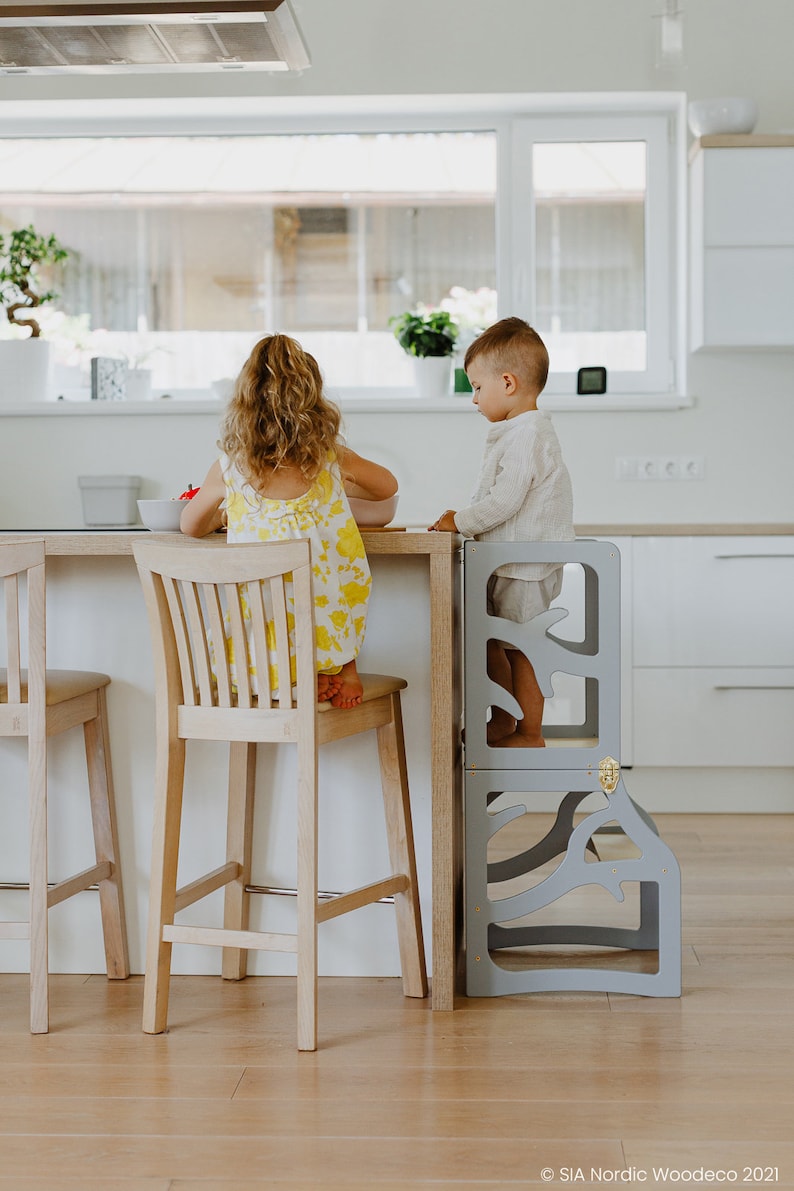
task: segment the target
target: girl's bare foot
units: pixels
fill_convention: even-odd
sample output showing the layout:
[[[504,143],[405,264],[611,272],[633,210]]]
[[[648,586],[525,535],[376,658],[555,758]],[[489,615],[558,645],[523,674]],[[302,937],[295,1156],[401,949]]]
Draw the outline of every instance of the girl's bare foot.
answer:
[[[331,674],[323,672],[318,672],[317,679],[317,696],[318,702],[324,702],[331,701],[335,695],[339,692],[342,684],[341,673]]]
[[[363,694],[363,687],[357,669],[355,659],[343,665],[338,675],[333,676],[340,681],[340,685],[330,698],[331,705],[336,708],[351,708],[361,703]]]

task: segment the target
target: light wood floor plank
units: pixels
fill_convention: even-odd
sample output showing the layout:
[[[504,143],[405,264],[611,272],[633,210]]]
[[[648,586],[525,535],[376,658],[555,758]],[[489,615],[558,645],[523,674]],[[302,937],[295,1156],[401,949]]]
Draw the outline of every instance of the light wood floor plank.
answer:
[[[684,893],[683,997],[676,1000],[591,993],[457,999],[455,1013],[432,1012],[427,1003],[403,998],[399,980],[323,978],[320,990],[320,1050],[300,1056],[294,1049],[295,985],[287,976],[228,983],[213,977],[174,977],[169,1033],[152,1038],[141,1033],[142,977],[110,983],[103,976],[55,975],[51,981],[51,1034],[32,1037],[28,1030],[28,976],[0,974],[0,1191],[412,1191],[507,1191],[520,1187],[571,1187],[573,1171],[677,1170],[734,1169],[740,1186],[743,1165],[776,1169],[775,1191],[794,1187],[794,1000],[793,996],[794,816],[714,816],[660,816],[659,827],[681,861]],[[619,852],[626,842],[606,837],[602,846]],[[617,959],[626,966],[653,958],[637,955]]]
[[[315,1180],[317,1187],[330,1172],[336,1180],[373,1186],[390,1179],[458,1180],[462,1186],[469,1179],[533,1179],[544,1165],[595,1163],[610,1168],[623,1166],[623,1153],[619,1140],[539,1141],[529,1138],[517,1141],[459,1138],[412,1139],[410,1146],[403,1141],[377,1137],[307,1138],[298,1147],[293,1139],[239,1137],[220,1145],[218,1137],[127,1137],[103,1138],[100,1146],[93,1136],[59,1138],[49,1151],[36,1153],[37,1175],[58,1178],[65,1169],[83,1169],[90,1178],[116,1177],[120,1166],[137,1170],[138,1177],[157,1178],[178,1170],[181,1176],[196,1179],[245,1179],[257,1171],[270,1178]],[[21,1137],[4,1140],[3,1167],[7,1175],[31,1171],[30,1139]]]
[[[50,1176],[44,1179],[17,1174],[11,1177],[5,1177],[0,1173],[0,1191],[173,1191],[174,1182],[167,1178],[106,1178],[96,1179],[88,1177]]]
[[[316,1137],[348,1143],[352,1136],[386,1142],[465,1138],[467,1143],[503,1141],[506,1145],[532,1138],[535,1142],[586,1141],[591,1138],[634,1140],[696,1141],[705,1134],[712,1141],[736,1141],[736,1122],[725,1115],[725,1104],[706,1101],[577,1099],[567,1103],[560,1100],[470,1099],[356,1100],[354,1115],[346,1098],[337,1094],[335,1099],[274,1100],[250,1099],[237,1101],[75,1097],[39,1098],[40,1122],[30,1123],[31,1104],[24,1098],[0,1098],[0,1141],[23,1133],[27,1124],[29,1138],[57,1135],[62,1143],[91,1135],[103,1150],[108,1139],[149,1137],[153,1143],[192,1138],[202,1145],[212,1139],[222,1148],[234,1141],[278,1142]],[[742,1137],[788,1143],[791,1133],[791,1102],[748,1103],[743,1113]]]

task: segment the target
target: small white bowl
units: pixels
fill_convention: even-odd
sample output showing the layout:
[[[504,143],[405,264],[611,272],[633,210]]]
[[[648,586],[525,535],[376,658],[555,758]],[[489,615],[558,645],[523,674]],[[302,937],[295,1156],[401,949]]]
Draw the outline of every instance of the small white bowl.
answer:
[[[732,97],[724,98],[708,99],[690,102],[688,109],[689,128],[695,137],[711,135],[732,134],[748,134],[752,132],[758,119],[758,109],[755,101],[747,98]]]
[[[396,513],[399,497],[399,493],[385,500],[375,501],[349,497],[350,507],[357,524],[361,527],[375,528],[387,526],[393,519]]]
[[[180,532],[180,519],[183,508],[188,504],[189,500],[169,499],[138,499],[137,504],[141,520],[148,529],[154,532]]]

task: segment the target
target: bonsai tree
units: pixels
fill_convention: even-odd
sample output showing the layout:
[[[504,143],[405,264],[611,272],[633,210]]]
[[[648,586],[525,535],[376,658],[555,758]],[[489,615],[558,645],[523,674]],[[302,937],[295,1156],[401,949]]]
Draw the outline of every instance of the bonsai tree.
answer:
[[[389,319],[389,324],[400,346],[409,354],[416,357],[445,357],[453,354],[459,330],[458,325],[446,310],[407,312]]]
[[[28,312],[58,296],[54,291],[37,292],[40,285],[36,272],[40,265],[59,263],[68,257],[68,252],[58,241],[54,235],[47,237],[39,235],[32,226],[11,231],[5,238],[0,232],[0,299],[5,307],[8,321],[13,325],[31,328],[31,338],[40,337],[41,331],[39,324],[33,316],[20,317],[20,313]]]

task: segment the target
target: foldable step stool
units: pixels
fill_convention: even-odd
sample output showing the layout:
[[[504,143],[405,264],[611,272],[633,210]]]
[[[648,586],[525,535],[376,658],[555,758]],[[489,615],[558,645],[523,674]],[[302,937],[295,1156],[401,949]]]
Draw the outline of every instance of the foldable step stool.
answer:
[[[593,539],[562,543],[466,543],[464,548],[465,670],[465,895],[467,994],[478,996],[557,990],[607,991],[673,997],[681,994],[680,870],[674,854],[659,836],[652,819],[630,798],[620,774],[620,554],[615,545]],[[544,698],[553,696],[552,675],[559,672],[584,678],[584,718],[580,724],[544,725],[546,749],[489,746],[486,733],[489,708],[498,705],[514,716],[520,710],[512,695],[487,677],[486,649],[489,638],[513,645],[530,658]],[[584,581],[584,638],[570,641],[550,632],[569,613],[556,605],[522,625],[486,613],[486,583],[498,566],[514,562],[581,564]],[[637,883],[639,922],[624,926],[559,922],[564,907],[552,905],[573,891],[599,885],[621,904],[628,884]],[[555,823],[539,843],[505,859],[488,861],[488,841],[508,823],[532,811],[532,794],[543,791],[562,794]],[[590,948],[659,951],[656,972],[597,965]],[[625,834],[640,855],[607,861],[599,858],[595,832]],[[589,794],[601,791],[603,805],[574,824],[575,811]],[[532,948],[566,947],[564,967],[555,951],[531,952]],[[563,858],[548,875],[531,876],[558,857]]]

